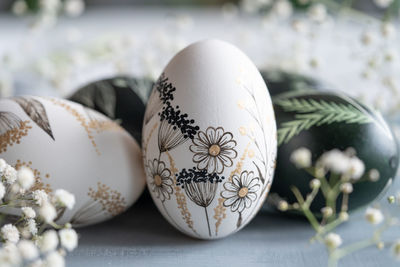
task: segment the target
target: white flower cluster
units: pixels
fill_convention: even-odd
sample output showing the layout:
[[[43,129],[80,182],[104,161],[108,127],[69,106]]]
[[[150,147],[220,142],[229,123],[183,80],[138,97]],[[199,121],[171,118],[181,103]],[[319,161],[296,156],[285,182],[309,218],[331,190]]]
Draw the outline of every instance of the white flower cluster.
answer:
[[[337,149],[333,149],[333,150],[326,152],[317,160],[316,167],[321,170],[328,171],[341,175],[346,179],[353,181],[357,181],[364,175],[365,171],[365,166],[363,162],[357,157],[348,152],[354,149],[349,149],[346,151],[341,151]],[[311,154],[310,150],[306,148],[302,147],[297,149],[292,153],[290,158],[291,162],[295,164],[299,168],[306,168],[310,167],[312,163]],[[376,169],[372,169],[369,173],[370,180],[375,181],[379,178],[379,174]],[[350,184],[342,185],[342,191],[350,193],[352,192],[352,188]]]
[[[54,220],[67,209],[72,209],[75,203],[75,199],[74,195],[63,189],[58,189],[51,195],[40,189],[34,190],[31,189],[35,182],[35,177],[33,173],[29,168],[23,167],[17,171],[0,158],[0,201],[2,207],[15,209],[20,207],[20,214],[19,219],[7,218],[7,214],[3,214],[8,223],[3,225],[0,219],[0,238],[4,243],[0,250],[0,266],[64,266],[65,262],[64,257],[67,251],[71,251],[76,248],[78,241],[78,235],[69,224],[62,226],[56,224]],[[58,231],[53,230],[47,230],[44,234],[42,229],[47,229],[47,225],[62,229]]]
[[[58,14],[64,14],[70,17],[78,17],[84,12],[85,8],[85,4],[84,0],[39,0],[39,10],[36,22],[33,27],[46,27],[54,25],[57,20]],[[12,11],[15,15],[19,16],[27,14],[29,10],[26,0],[17,0],[13,2]]]

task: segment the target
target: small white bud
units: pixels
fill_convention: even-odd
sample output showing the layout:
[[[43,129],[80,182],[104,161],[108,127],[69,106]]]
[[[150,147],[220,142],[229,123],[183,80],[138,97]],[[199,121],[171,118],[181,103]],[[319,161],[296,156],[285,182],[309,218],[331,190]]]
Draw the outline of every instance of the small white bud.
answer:
[[[309,149],[303,147],[296,149],[291,155],[290,160],[299,168],[306,168],[311,166],[311,153]]]
[[[321,209],[321,214],[322,212],[323,217],[327,218],[331,216],[332,216],[333,212],[332,208],[330,207],[325,207]]]
[[[324,242],[326,246],[329,250],[333,250],[340,246],[342,243],[342,238],[337,234],[333,233],[328,233],[324,239]]]
[[[394,38],[396,35],[396,30],[395,26],[391,23],[387,22],[383,22],[381,26],[381,33],[384,37],[389,39],[390,38]]]
[[[370,223],[374,225],[377,225],[381,223],[384,219],[384,217],[382,213],[379,209],[375,208],[368,207],[366,210],[365,215],[366,220]]]
[[[392,253],[392,254],[396,260],[400,261],[400,239],[399,239],[395,241],[391,249]]]
[[[344,183],[340,185],[340,189],[343,193],[348,194],[349,194],[353,192],[353,185],[351,183],[347,182],[345,183]]]
[[[312,179],[310,182],[310,187],[311,189],[315,189],[319,188],[321,184],[320,180],[316,179]]]
[[[347,221],[349,218],[349,214],[346,212],[343,211],[339,213],[339,219],[342,221]]]
[[[278,205],[278,209],[281,211],[287,211],[289,206],[287,202],[288,201],[282,200],[280,201],[279,201]]]
[[[375,42],[376,38],[376,37],[374,33],[369,31],[365,31],[362,35],[361,37],[361,41],[364,45],[368,46]]]
[[[327,16],[327,11],[326,6],[320,3],[316,3],[311,6],[308,11],[308,16],[311,17],[309,18],[315,22],[320,23],[321,23],[325,21]]]
[[[369,176],[370,181],[371,181],[375,182],[379,180],[380,176],[379,171],[375,169],[371,169],[369,172],[368,176]]]

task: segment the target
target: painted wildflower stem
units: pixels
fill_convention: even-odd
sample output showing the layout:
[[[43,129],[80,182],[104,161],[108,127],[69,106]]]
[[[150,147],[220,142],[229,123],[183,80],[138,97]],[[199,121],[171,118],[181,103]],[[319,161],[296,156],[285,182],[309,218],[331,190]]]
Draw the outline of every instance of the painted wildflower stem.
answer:
[[[174,177],[176,172],[173,160],[169,153],[170,151],[186,142],[189,139],[193,139],[199,129],[195,124],[195,120],[188,118],[188,114],[183,112],[178,105],[174,106],[172,104],[174,97],[173,93],[176,91],[176,87],[171,83],[163,72],[155,84],[152,92],[146,112],[144,122],[146,124],[158,113],[160,122],[157,135],[158,147],[158,158],[151,161],[147,161],[147,147],[151,136],[157,125],[151,130],[144,146],[144,153],[143,157],[147,165],[148,174],[151,180],[151,189],[161,201],[166,214],[175,225],[177,225],[166,209],[165,205],[165,201],[170,199],[170,195],[175,192],[176,200],[184,220],[190,229],[196,234],[190,213],[187,209],[185,196],[180,191],[180,187],[176,185],[176,178]],[[167,168],[162,160],[162,154],[167,154],[170,164],[170,168]]]
[[[193,226],[193,222],[191,218],[191,215],[187,207],[187,204],[185,194],[181,192],[181,187],[177,185],[176,176],[177,170],[173,159],[169,152],[167,151],[166,153],[168,157],[170,165],[170,169],[173,175],[174,179],[174,188],[176,200],[178,207],[178,209],[180,209],[182,217],[186,223],[189,228],[197,235],[199,234],[196,231]]]
[[[197,205],[205,209],[206,219],[209,234],[210,238],[212,236],[209,219],[207,208],[212,202],[214,200],[218,183],[220,183],[226,178],[222,176],[221,177],[216,173],[211,174],[204,170],[199,170],[195,167],[194,167],[190,169],[182,169],[180,173],[176,174],[177,186],[181,186],[181,187],[185,192],[188,198]]]
[[[252,162],[256,168],[258,172],[259,179],[261,180],[262,185],[261,192],[257,195],[256,205],[254,205],[253,209],[258,206],[258,203],[265,192],[269,186],[270,181],[266,181],[269,169],[267,162],[268,162],[268,156],[270,148],[267,144],[265,130],[264,126],[261,119],[262,117],[260,112],[258,103],[254,93],[254,88],[251,89],[246,86],[242,84],[242,86],[248,93],[255,109],[256,110],[246,107],[245,109],[257,124],[258,128],[262,135],[264,142],[264,148],[262,148],[258,141],[253,135],[246,134],[249,138],[254,144],[258,151],[258,155],[261,155],[256,158],[260,161],[261,167],[254,161]],[[242,224],[241,220],[241,216],[239,216],[238,225]],[[245,224],[249,219],[249,218],[244,222]]]

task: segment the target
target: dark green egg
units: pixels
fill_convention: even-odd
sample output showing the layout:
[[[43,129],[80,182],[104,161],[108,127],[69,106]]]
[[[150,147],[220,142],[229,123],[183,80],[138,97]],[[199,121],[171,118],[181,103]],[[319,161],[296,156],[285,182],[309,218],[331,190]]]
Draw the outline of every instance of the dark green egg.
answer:
[[[120,76],[122,77],[115,77],[93,82],[79,89],[71,96],[68,99],[100,112],[112,119],[116,121],[133,136],[138,143],[141,144],[141,139],[142,127],[145,109],[145,105],[153,85],[151,80],[144,78],[139,78]]]
[[[266,83],[269,90],[270,95],[273,96],[284,93],[291,92],[303,91],[318,90],[324,90],[329,88],[327,85],[313,78],[303,75],[291,72],[287,72],[275,69],[269,70],[261,70],[260,72],[263,78]]]
[[[315,80],[299,75],[294,76],[290,74],[282,72],[274,79],[266,81],[272,96],[277,123],[278,135],[278,145],[277,164],[274,179],[271,190],[271,194],[277,194],[291,203],[296,201],[290,186],[296,186],[304,196],[311,191],[309,183],[313,177],[303,170],[297,169],[290,159],[292,152],[301,147],[309,148],[313,156],[313,162],[325,152],[336,148],[342,150],[349,148],[354,148],[359,158],[364,162],[366,172],[372,169],[379,170],[380,177],[378,181],[363,181],[353,184],[354,190],[350,195],[349,204],[349,211],[365,206],[377,198],[391,183],[395,176],[398,166],[399,157],[397,143],[391,130],[379,113],[372,110],[349,96],[340,93],[318,90],[327,87]],[[312,211],[318,214],[321,208],[325,206],[325,200],[320,193],[314,201],[311,207]],[[262,72],[264,80],[272,75]],[[336,206],[340,207],[341,196]],[[277,78],[278,76],[288,81],[278,80]]]

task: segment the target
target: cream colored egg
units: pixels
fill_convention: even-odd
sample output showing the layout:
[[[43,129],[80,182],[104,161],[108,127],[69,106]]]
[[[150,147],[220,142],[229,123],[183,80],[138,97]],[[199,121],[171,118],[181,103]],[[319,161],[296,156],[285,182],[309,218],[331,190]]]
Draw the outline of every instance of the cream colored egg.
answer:
[[[18,169],[25,165],[34,171],[36,182],[30,192],[41,188],[51,195],[57,189],[64,189],[74,194],[76,199],[76,204],[72,210],[59,208],[56,222],[63,223],[70,221],[76,226],[83,226],[103,221],[122,212],[135,202],[142,192],[144,188],[145,181],[139,144],[125,131],[119,125],[97,112],[70,101],[54,98],[26,96],[0,100],[0,157]]]
[[[190,45],[177,54],[169,63],[153,88],[145,113],[142,143],[142,147],[148,187],[155,203],[166,219],[180,231],[196,238],[209,239],[224,237],[239,230],[253,218],[263,203],[271,185],[275,164],[277,146],[276,133],[276,125],[270,97],[264,81],[254,64],[238,49],[232,45],[218,40],[207,40]]]

